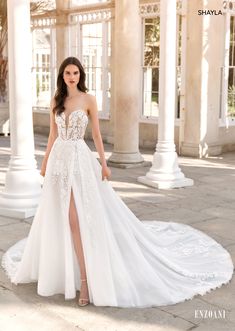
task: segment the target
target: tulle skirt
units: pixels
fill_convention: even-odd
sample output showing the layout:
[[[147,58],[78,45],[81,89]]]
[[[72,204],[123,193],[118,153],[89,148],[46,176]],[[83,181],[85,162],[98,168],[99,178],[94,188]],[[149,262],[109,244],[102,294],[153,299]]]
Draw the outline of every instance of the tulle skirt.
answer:
[[[13,284],[37,282],[37,294],[44,296],[50,296],[56,294],[64,294],[66,300],[76,298],[76,291],[81,289],[80,270],[74,247],[69,221],[69,205],[72,189],[78,216],[86,268],[88,286],[90,302],[97,306],[134,307],[149,307],[169,305],[191,299],[198,294],[202,295],[229,282],[233,274],[233,264],[229,253],[216,241],[202,232],[190,226],[173,222],[151,221],[140,221],[126,205],[112,187],[110,182],[101,178],[101,166],[83,139],[65,141],[58,137],[53,145],[48,159],[46,173],[44,179],[41,198],[28,237],[24,238],[8,249],[2,259],[2,265]]]

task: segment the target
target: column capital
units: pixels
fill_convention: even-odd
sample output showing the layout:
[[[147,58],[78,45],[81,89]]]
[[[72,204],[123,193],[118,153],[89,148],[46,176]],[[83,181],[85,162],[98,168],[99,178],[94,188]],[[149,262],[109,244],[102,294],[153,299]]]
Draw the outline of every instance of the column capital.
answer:
[[[68,25],[68,13],[64,12],[64,10],[58,10],[57,8],[56,13],[56,26],[64,26]]]

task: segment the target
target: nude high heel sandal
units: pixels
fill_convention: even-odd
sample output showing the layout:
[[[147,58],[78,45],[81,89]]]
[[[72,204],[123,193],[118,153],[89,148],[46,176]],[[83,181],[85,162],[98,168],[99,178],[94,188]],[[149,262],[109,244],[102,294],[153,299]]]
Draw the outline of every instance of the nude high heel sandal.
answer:
[[[85,306],[89,304],[89,299],[85,298],[80,298],[79,296],[78,305],[81,306]],[[87,281],[87,279],[81,279],[81,282]]]

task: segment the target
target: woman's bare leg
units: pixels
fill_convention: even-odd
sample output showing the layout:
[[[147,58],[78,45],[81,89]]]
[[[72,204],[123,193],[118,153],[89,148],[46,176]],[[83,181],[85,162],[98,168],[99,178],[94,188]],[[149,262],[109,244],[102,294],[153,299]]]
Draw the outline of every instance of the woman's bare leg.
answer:
[[[75,251],[77,256],[80,268],[81,278],[82,279],[86,279],[86,272],[84,256],[81,238],[80,231],[79,222],[75,204],[73,193],[72,189],[71,191],[71,195],[69,211],[69,219],[71,231],[72,234]],[[81,282],[81,284],[80,297],[84,299],[89,299],[88,289],[87,286],[87,282]]]

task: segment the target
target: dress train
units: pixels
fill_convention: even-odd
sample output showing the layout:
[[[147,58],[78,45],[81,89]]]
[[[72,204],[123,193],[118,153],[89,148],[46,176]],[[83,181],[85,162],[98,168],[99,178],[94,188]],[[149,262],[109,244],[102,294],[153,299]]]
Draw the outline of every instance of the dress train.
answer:
[[[8,249],[2,259],[2,265],[13,284],[36,282],[38,295],[48,296],[60,293],[64,294],[66,299],[74,299],[81,285],[79,264],[75,252],[70,228],[68,215],[71,189],[73,191],[79,222],[85,261],[90,302],[98,306],[133,307],[149,307],[169,305],[191,299],[198,294],[202,295],[229,282],[233,274],[233,264],[229,253],[216,241],[204,233],[188,225],[173,222],[151,221],[140,221],[126,205],[112,187],[110,182],[101,178],[101,166],[84,140],[84,136],[88,118],[83,110],[76,110],[69,118],[68,128],[66,128],[64,113],[56,117],[59,134],[53,145],[48,160],[40,201],[28,237],[21,240]]]

